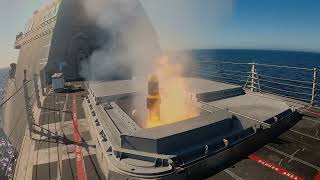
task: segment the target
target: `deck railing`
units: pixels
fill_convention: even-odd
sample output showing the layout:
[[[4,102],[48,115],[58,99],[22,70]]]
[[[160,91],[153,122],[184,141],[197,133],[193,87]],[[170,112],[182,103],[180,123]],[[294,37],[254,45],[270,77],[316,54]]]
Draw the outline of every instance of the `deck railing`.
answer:
[[[241,85],[247,90],[277,95],[311,104],[312,105],[320,105],[320,97],[318,93],[318,67],[310,68],[289,66],[268,64],[249,62],[248,63],[244,62],[216,61],[196,61],[196,65],[191,70],[191,75],[229,83]]]
[[[37,86],[35,86],[36,78],[33,80],[27,80],[26,75],[26,70],[25,73],[25,78],[21,86],[17,87],[14,80],[11,82],[15,84],[15,89],[10,93],[8,92],[4,98],[3,102],[0,103],[0,108],[3,108],[7,103],[11,103],[14,101],[21,102],[21,104],[15,103],[15,107],[11,110],[17,113],[12,118],[13,126],[7,129],[7,137],[1,136],[0,138],[1,142],[0,151],[0,179],[13,179],[13,174],[15,167],[17,158],[20,151],[22,147],[22,143],[25,136],[26,131],[26,127],[30,127],[31,126],[30,122],[32,118],[32,110],[35,105],[37,105],[36,96],[36,90]],[[26,102],[22,102],[24,98]]]

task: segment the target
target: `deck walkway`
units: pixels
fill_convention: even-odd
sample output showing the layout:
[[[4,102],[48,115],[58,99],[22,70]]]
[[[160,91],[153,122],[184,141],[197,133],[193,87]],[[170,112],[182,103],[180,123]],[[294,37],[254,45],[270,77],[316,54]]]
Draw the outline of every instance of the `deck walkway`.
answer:
[[[89,127],[82,105],[83,100],[87,93],[87,90],[67,93],[55,93],[51,90],[48,95],[44,97],[41,110],[39,110],[37,117],[35,117],[37,123],[43,128],[51,131],[51,135],[33,135],[31,141],[27,132],[26,134],[24,144],[20,157],[20,162],[17,163],[17,169],[15,177],[18,180],[22,179],[43,180],[61,179],[66,180],[77,180],[75,145],[73,132],[72,97],[74,94],[76,98],[76,105],[82,149],[85,171],[90,180],[97,180],[106,179],[101,170],[96,157],[96,151],[95,146],[89,131]],[[70,85],[84,89],[85,89],[83,82],[75,82]]]

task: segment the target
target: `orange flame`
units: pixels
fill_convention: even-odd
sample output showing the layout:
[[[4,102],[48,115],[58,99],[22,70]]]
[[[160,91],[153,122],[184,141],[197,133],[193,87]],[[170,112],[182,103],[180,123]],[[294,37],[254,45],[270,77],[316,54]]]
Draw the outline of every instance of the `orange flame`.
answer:
[[[158,120],[149,120],[146,125],[147,128],[150,128],[172,123],[188,119],[199,115],[200,111],[187,102],[186,98],[185,93],[188,87],[182,75],[183,70],[183,66],[179,64],[175,64],[171,63],[167,57],[164,57],[159,60],[159,63],[155,73],[159,79],[160,92],[161,98],[161,117],[160,121]]]

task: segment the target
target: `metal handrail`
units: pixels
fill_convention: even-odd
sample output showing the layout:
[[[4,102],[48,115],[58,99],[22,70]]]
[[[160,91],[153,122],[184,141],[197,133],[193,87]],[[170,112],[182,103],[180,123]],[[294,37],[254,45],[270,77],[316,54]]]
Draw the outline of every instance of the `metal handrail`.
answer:
[[[202,72],[210,74],[214,74],[223,75],[237,77],[247,78],[249,76],[239,75],[227,73],[222,73],[214,71],[210,72],[212,71],[208,71],[204,70],[206,71],[200,71]]]
[[[245,80],[230,78],[225,77],[221,76],[218,76],[205,73],[197,72],[194,73],[198,74],[207,75],[207,76],[217,78],[224,79],[235,80],[233,81],[247,82]]]
[[[261,90],[262,95],[264,93],[266,93],[267,96],[263,95],[265,96],[264,97],[271,99],[279,100],[280,99],[276,99],[268,96],[269,95],[271,94],[272,95],[278,96],[286,98],[293,100],[295,100],[303,102],[307,102],[310,100],[306,99],[293,97],[283,95],[269,91],[263,90]],[[305,105],[305,103],[295,102],[297,104],[301,104]],[[282,99],[282,101],[289,101],[290,103],[290,100]],[[254,93],[251,95],[255,95]]]
[[[284,92],[298,94],[303,95],[312,96],[312,94],[303,93],[292,91],[281,89],[268,86],[261,85],[261,87],[266,87],[267,88],[276,90]]]
[[[249,74],[250,72],[239,71],[231,70],[220,69],[216,71],[221,72],[227,72],[236,73],[245,74]],[[210,70],[207,68],[203,68],[203,70]]]
[[[197,63],[213,63],[220,64],[218,63],[222,64],[226,64],[241,65],[251,65],[252,63],[237,62],[223,61],[197,61]]]
[[[19,115],[17,120],[16,121],[14,126],[11,130],[8,137],[7,136],[7,140],[5,144],[1,150],[1,153],[0,154],[3,154],[4,151],[9,144],[9,140],[13,134],[13,133],[17,126],[15,126],[19,123],[17,122],[20,122],[23,116],[24,110],[22,110]],[[18,92],[22,90],[24,86],[31,82],[31,80],[28,80],[8,98],[2,103],[0,105],[1,108],[3,106],[18,94]],[[32,97],[31,95],[30,99]]]
[[[239,71],[229,70],[222,70],[220,71],[227,72],[238,73],[245,74],[249,74],[250,72]]]
[[[245,72],[234,70],[225,70],[221,69],[215,70],[219,72],[211,72],[206,74],[204,73],[210,66],[210,62],[212,65],[217,64],[244,65],[251,65],[251,71],[250,71],[246,81],[239,81],[242,82],[246,82],[243,88],[249,88],[253,91],[261,91],[260,85],[259,81],[266,82],[264,83],[269,85],[261,85],[261,87],[277,91],[281,94],[285,95],[290,94],[288,97],[305,101],[309,101],[311,105],[320,98],[319,93],[320,95],[320,89],[317,88],[318,84],[318,68],[310,68],[280,65],[271,64],[257,63],[251,62],[253,63],[225,61],[208,60],[204,61],[195,61],[201,65],[203,63],[207,66],[200,70],[204,72],[198,74],[208,75],[206,76],[218,78],[224,80],[237,81],[237,79],[229,78],[223,76],[241,77],[239,74],[248,74]],[[295,70],[305,71],[305,73],[313,72],[313,77],[310,81],[301,79],[300,80],[287,78],[283,76],[284,78],[280,76],[276,77],[262,74],[258,74],[256,70],[256,66],[263,67],[281,68],[285,68]],[[293,91],[280,88],[275,85],[279,85],[281,87],[286,86],[296,89]],[[310,90],[310,93],[303,93],[307,90]],[[309,78],[308,73],[304,76]],[[230,72],[234,74],[223,73],[226,72]],[[308,96],[308,98],[304,99],[305,96]],[[211,75],[217,74],[221,76]],[[301,92],[297,91],[299,90],[304,90]],[[309,87],[310,84],[313,87]],[[309,98],[310,96],[310,100],[306,100]]]
[[[14,159],[16,156],[16,152],[21,150],[21,145],[19,150],[16,145],[11,149],[10,147],[10,153],[12,150],[12,154],[6,153],[4,153],[9,151],[8,149],[11,145],[12,144],[10,141],[11,138],[14,134],[18,136],[13,140],[17,141],[12,143],[15,144],[21,144],[23,141],[25,133],[25,131],[20,130],[17,128],[21,126],[17,124],[22,124],[21,120],[25,120],[23,116],[25,111],[23,109],[18,116],[14,124],[14,127],[11,128],[8,137],[5,138],[5,143],[1,150],[0,154],[3,158],[5,154],[9,160],[8,165],[4,168],[7,168],[2,170],[4,170],[1,174],[6,173],[3,175],[7,176],[10,171],[11,174],[11,168],[15,167]],[[32,100],[31,100],[35,94],[35,89],[33,92],[31,96],[26,97],[26,92],[27,90],[32,88],[28,88],[29,83],[33,81],[31,80],[27,80],[26,69],[24,72],[24,80],[22,86],[18,88],[16,88],[14,92],[0,104],[0,107],[4,106],[7,103],[12,99],[21,94],[18,93],[21,91],[25,93],[24,96],[26,100],[27,100],[29,104]],[[29,109],[31,112],[30,105],[29,107],[26,101],[26,106],[23,107],[27,109],[27,114]],[[27,118],[30,133],[30,137],[31,135],[29,120],[29,116],[28,119]]]
[[[299,88],[311,90],[313,89],[311,87],[307,87],[295,85],[286,83],[282,83],[270,81],[264,79],[260,79],[260,81],[269,83],[282,85],[294,87]]]
[[[292,66],[278,65],[265,64],[261,63],[255,63],[256,65],[261,66],[272,67],[281,68],[285,68],[299,70],[313,71],[313,69],[309,68],[296,67]]]
[[[259,74],[259,77],[263,77],[273,79],[285,81],[288,81],[300,83],[312,84],[312,82],[308,81],[295,80],[291,79],[281,78],[270,76],[265,75],[261,74]]]
[[[270,128],[271,126],[270,124],[263,122],[259,120],[245,115],[231,110],[229,109],[224,108],[217,106],[201,101],[199,101],[199,102],[211,107],[216,108],[222,110],[228,110],[226,111],[236,115],[241,116],[245,118],[249,119],[256,122],[260,124],[262,124],[267,127]]]
[[[224,61],[218,61],[214,60],[210,61],[211,60],[208,60],[204,61],[196,61],[199,63],[215,63],[226,64],[243,65],[250,65],[254,64],[258,66],[274,67],[279,68],[285,68],[299,70],[312,71],[315,69],[311,68],[308,68],[292,66],[281,65],[269,64],[262,63],[248,62],[240,62]]]
[[[0,104],[0,107],[2,107],[9,101],[18,94],[19,91],[23,89],[24,85],[23,85],[18,89],[9,97]],[[25,83],[27,83],[32,82],[30,80]]]
[[[310,101],[309,100],[309,99],[300,98],[289,96],[287,96],[277,93],[265,90],[261,90],[261,91],[266,93],[275,95],[283,97],[292,99],[301,101],[306,102]]]

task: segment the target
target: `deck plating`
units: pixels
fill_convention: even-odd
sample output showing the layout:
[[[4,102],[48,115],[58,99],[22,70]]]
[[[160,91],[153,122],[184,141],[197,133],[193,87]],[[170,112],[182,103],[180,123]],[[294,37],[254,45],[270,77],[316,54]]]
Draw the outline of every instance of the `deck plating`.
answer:
[[[191,87],[188,91],[186,98],[196,107],[200,108],[204,111],[197,117],[174,123],[148,129],[144,129],[129,116],[115,101],[131,98],[140,94],[138,89],[123,88],[115,94],[113,90],[129,86],[135,83],[141,84],[143,89],[145,83],[134,80],[94,83],[88,84],[91,94],[87,102],[91,102],[90,106],[95,115],[92,120],[96,118],[99,123],[94,125],[102,138],[101,143],[106,145],[108,154],[104,157],[117,168],[108,170],[119,176],[142,178],[161,178],[169,175],[182,178],[191,177],[206,172],[215,173],[207,169],[218,169],[226,164],[229,159],[235,159],[247,155],[263,145],[271,138],[275,137],[287,129],[297,120],[297,115],[289,106],[282,102],[244,93],[241,87],[201,79],[185,78]],[[105,104],[109,104],[112,108],[103,108]],[[224,140],[228,140],[229,145],[225,147]],[[177,173],[182,170],[186,169],[185,173]],[[249,100],[245,104],[241,99]],[[229,154],[236,150],[237,154]],[[254,109],[248,110],[251,105]]]

